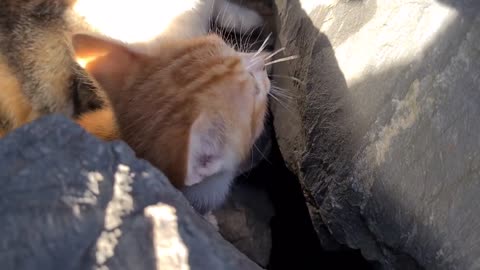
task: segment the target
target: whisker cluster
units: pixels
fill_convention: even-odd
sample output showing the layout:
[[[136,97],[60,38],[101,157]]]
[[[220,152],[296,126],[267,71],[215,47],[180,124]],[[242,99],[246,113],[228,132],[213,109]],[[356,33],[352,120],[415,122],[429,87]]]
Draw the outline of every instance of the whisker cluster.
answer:
[[[282,58],[266,63],[265,62],[265,66],[267,66],[277,63],[293,60],[299,58],[299,56],[297,55],[294,55],[290,56]]]
[[[279,49],[268,56],[263,60],[267,60],[271,58],[277,54],[285,50],[285,47],[283,47]]]
[[[258,55],[266,48],[267,44],[268,41],[272,34],[273,33],[269,33],[265,40],[264,41],[261,46],[254,55],[255,58]]]
[[[251,67],[260,61],[266,61],[265,67],[278,63],[290,61],[298,58],[298,55],[285,56],[285,57],[274,59],[274,57],[285,51],[285,47],[280,48],[265,56],[261,54],[266,48],[272,36],[272,32],[268,34],[264,40],[260,39],[264,30],[264,25],[259,31],[254,40],[252,37],[257,29],[252,29],[247,32],[242,32],[238,38],[235,32],[234,34],[233,20],[226,14],[226,6],[217,15],[214,21],[215,25],[218,26],[218,20],[225,22],[225,16],[227,16],[227,22],[220,28],[216,26],[214,32],[222,36],[230,36],[229,41],[234,49],[243,52],[249,52],[254,47],[261,43],[260,47],[255,52],[251,61],[247,67],[247,69]],[[292,91],[278,86],[272,81],[272,86],[267,94],[281,106],[291,113],[292,111],[288,104],[295,101],[296,97]],[[305,82],[296,77],[290,76],[272,74],[269,76],[278,78],[289,79],[300,84],[305,85]]]
[[[301,84],[304,85],[306,85],[306,83],[298,78],[291,76],[279,75],[275,74],[271,74],[270,76],[276,78],[274,77],[286,79],[291,79],[291,80]]]

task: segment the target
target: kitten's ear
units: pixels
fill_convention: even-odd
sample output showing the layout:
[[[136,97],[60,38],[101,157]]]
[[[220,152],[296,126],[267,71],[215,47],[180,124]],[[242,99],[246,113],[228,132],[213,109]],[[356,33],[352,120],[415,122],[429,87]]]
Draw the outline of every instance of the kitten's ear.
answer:
[[[72,39],[75,55],[79,64],[84,66],[87,71],[107,92],[111,90],[116,91],[116,89],[123,87],[130,76],[133,75],[138,67],[139,56],[125,45],[118,42],[86,34],[75,34]]]
[[[228,165],[229,160],[226,156],[226,151],[224,127],[222,120],[218,119],[211,119],[205,114],[201,114],[195,121],[191,127],[190,134],[188,152],[188,156],[187,175],[185,181],[185,186],[190,186],[198,183],[214,175],[223,171]]]

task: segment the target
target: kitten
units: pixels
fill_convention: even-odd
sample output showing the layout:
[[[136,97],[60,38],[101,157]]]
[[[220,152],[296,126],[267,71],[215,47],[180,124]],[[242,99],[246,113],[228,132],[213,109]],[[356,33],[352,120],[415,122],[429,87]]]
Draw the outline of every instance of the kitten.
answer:
[[[0,100],[0,136],[44,114],[59,113],[78,118],[78,123],[97,136],[107,140],[124,138],[140,156],[145,158],[164,171],[175,186],[181,189],[197,210],[204,213],[220,204],[227,194],[235,172],[262,130],[266,104],[266,94],[270,86],[263,65],[263,54],[256,55],[236,52],[216,36],[200,37],[208,32],[209,21],[213,19],[225,27],[244,31],[262,22],[256,14],[224,1],[203,0],[178,2],[197,5],[174,16],[175,25],[147,37],[115,36],[115,31],[109,32],[100,24],[96,26],[79,7],[88,0],[71,1],[51,0],[3,0],[0,12]],[[86,66],[95,80],[91,79],[75,61],[71,41],[72,33],[79,30],[84,31],[93,29],[98,35],[115,37],[129,45],[87,35],[74,35],[75,53],[81,58],[100,57]],[[128,16],[115,19],[116,6],[129,1],[118,2],[94,0],[100,14],[117,24],[125,21]],[[143,11],[155,1],[145,1]],[[154,19],[158,14],[149,12],[149,18]],[[143,31],[142,25],[136,25],[138,33]],[[130,12],[140,15],[141,8]],[[136,0],[132,8],[140,7]],[[168,1],[156,1],[164,4]]]
[[[209,22],[214,20],[228,28],[243,31],[249,30],[260,25],[263,21],[257,13],[224,0],[179,0],[175,1],[125,0],[3,0],[0,9],[0,90],[0,136],[16,128],[45,114],[60,113],[69,117],[75,117],[87,111],[104,107],[108,102],[102,91],[98,91],[98,86],[87,75],[74,59],[71,46],[72,33],[93,31],[102,36],[107,36],[127,43],[136,45],[136,49],[148,53],[155,53],[156,49],[163,41],[196,37],[206,34],[209,29]]]
[[[146,159],[163,171],[175,186],[181,190],[197,211],[204,214],[220,205],[226,197],[241,162],[247,158],[250,150],[262,131],[267,105],[267,95],[271,86],[264,65],[265,53],[240,53],[229,46],[218,36],[214,35],[163,43],[156,57],[140,53],[124,44],[83,34],[74,36],[73,42],[75,50],[80,56],[94,58],[86,67],[90,75],[97,80],[109,97],[114,113],[102,110],[83,115],[79,123],[92,133],[100,137],[112,138],[119,136],[133,148],[139,157]],[[116,116],[118,128],[112,126],[112,121],[107,118]],[[99,122],[99,114],[108,115],[105,122]]]

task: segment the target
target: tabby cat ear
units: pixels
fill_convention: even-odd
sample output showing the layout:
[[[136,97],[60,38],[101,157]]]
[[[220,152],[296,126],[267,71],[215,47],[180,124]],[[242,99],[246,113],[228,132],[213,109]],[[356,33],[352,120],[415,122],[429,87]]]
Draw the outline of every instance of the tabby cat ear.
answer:
[[[187,175],[185,182],[185,186],[190,186],[198,183],[223,171],[229,167],[228,164],[229,160],[227,154],[225,140],[224,126],[221,119],[211,119],[205,114],[201,114],[196,120],[192,126],[190,132],[188,156]]]
[[[138,68],[139,56],[125,45],[115,41],[86,34],[75,34],[72,39],[75,55],[79,64],[87,64],[84,66],[87,71],[107,92],[112,90],[115,91],[120,88],[123,88],[128,80],[134,73],[134,71]]]

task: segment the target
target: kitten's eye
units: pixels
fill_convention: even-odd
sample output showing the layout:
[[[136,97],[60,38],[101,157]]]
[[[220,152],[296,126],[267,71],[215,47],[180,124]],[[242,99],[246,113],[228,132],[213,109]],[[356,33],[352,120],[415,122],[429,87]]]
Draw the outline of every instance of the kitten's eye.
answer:
[[[262,68],[262,71],[265,71],[266,69],[266,67],[264,65]]]

